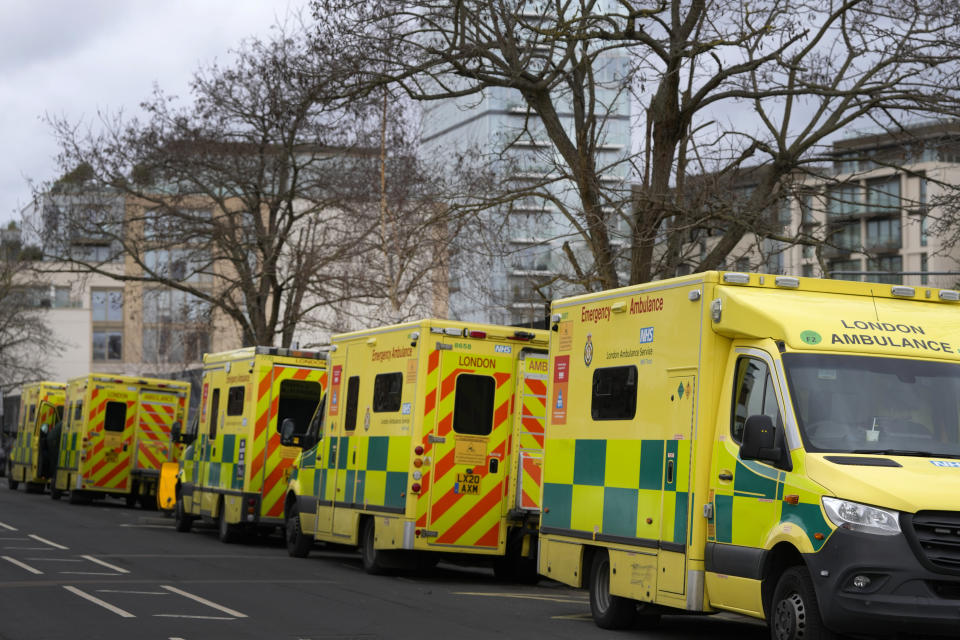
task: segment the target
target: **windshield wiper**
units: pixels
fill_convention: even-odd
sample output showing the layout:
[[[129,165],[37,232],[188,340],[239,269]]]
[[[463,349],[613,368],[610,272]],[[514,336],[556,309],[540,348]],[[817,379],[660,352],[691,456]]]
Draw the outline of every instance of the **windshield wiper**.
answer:
[[[941,458],[960,459],[960,454],[956,454],[936,453],[925,451],[890,449],[857,449],[849,452],[856,454],[869,454],[888,455],[905,456],[920,457]]]

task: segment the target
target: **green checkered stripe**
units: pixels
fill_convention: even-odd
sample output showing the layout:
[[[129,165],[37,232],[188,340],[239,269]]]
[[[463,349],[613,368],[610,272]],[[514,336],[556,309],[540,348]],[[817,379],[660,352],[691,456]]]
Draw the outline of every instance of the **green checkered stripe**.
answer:
[[[735,468],[733,488],[722,491],[718,490],[715,496],[713,516],[708,521],[709,528],[708,539],[712,542],[727,543],[744,546],[763,547],[768,528],[776,523],[788,523],[798,526],[807,536],[814,550],[820,550],[833,529],[824,517],[820,504],[820,494],[808,479],[751,461],[735,459],[724,452],[724,467]],[[796,506],[782,501],[785,494],[797,494],[800,500]],[[817,540],[814,536],[818,533],[823,534],[823,540]]]
[[[222,439],[221,449],[218,453],[219,460],[211,460],[211,449],[208,445],[205,449],[206,454],[203,462],[207,462],[204,486],[213,488],[239,490],[243,490],[245,468],[247,460],[242,464],[238,462],[233,462],[237,454],[238,443],[242,439],[234,434],[225,434]],[[248,447],[245,455],[249,455],[249,447]],[[231,462],[222,462],[227,459]]]
[[[362,505],[366,508],[387,508],[394,510],[405,508],[411,441],[410,436],[360,436],[330,437],[325,444],[321,443],[313,453],[312,465],[306,454],[301,464],[300,477],[302,490],[307,490],[312,479],[313,495],[325,500],[340,503]],[[333,479],[337,473],[341,474],[343,490],[334,500],[333,493]],[[350,460],[351,442],[356,442],[357,450],[356,465]],[[310,478],[303,473],[312,466],[317,472]],[[316,451],[320,451],[322,459],[316,460]]]
[[[25,427],[18,431],[14,446],[11,451],[11,460],[15,463],[29,466],[33,464],[33,440],[31,430]]]
[[[61,469],[78,469],[79,463],[79,432],[68,433],[61,434],[61,440],[58,452],[57,466]]]
[[[688,533],[688,509],[692,499],[689,487],[690,442],[674,440],[629,440],[547,439],[545,455],[542,526],[596,535],[615,536],[644,542],[659,541],[686,544]],[[668,459],[675,461],[672,481],[668,482],[665,471]]]

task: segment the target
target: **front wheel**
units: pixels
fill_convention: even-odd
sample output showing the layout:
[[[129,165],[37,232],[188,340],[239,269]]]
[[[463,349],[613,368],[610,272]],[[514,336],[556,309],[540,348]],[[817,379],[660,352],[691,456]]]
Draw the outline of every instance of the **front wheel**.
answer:
[[[769,629],[772,640],[835,640],[838,636],[825,627],[821,617],[812,581],[807,570],[802,567],[792,567],[783,573],[777,583],[770,609]]]
[[[174,510],[175,526],[175,530],[179,532],[189,532],[192,525],[192,517],[186,514],[182,497],[178,497],[176,501]]]
[[[610,568],[609,557],[606,551],[598,551],[591,565],[589,581],[590,608],[595,624],[601,628],[608,629],[625,629],[631,627],[636,618],[637,605],[631,599],[610,595]]]
[[[311,536],[304,534],[301,525],[299,511],[295,501],[291,503],[286,511],[285,536],[288,553],[291,557],[302,558],[308,556],[313,541]]]

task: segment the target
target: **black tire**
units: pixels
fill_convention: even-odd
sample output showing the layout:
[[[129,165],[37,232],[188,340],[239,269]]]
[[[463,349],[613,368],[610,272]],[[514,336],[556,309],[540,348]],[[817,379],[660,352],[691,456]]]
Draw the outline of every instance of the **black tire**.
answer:
[[[302,531],[298,508],[294,499],[290,504],[285,513],[285,540],[288,553],[291,557],[302,558],[307,557],[313,542],[313,538]]]
[[[50,486],[50,496],[52,500],[60,500],[63,494],[62,490],[57,489],[53,482]]]
[[[43,493],[44,489],[44,484],[40,483],[32,482],[25,482],[25,488],[26,492],[32,494],[38,494]]]
[[[158,510],[158,507],[156,495],[148,494],[140,494],[137,500],[141,509],[149,511],[154,511]]]
[[[221,497],[218,513],[218,538],[222,543],[229,544],[237,542],[240,536],[240,529],[239,525],[229,523],[226,518],[225,513],[225,504]]]
[[[91,501],[89,496],[83,491],[74,489],[70,491],[68,499],[69,504],[76,505],[83,504],[87,504]]]
[[[637,603],[631,599],[610,595],[610,566],[608,554],[604,549],[596,552],[591,564],[589,582],[590,608],[595,624],[599,627],[605,629],[626,629],[632,626],[637,616]]]
[[[366,518],[363,522],[360,539],[360,548],[363,566],[364,570],[369,574],[374,575],[381,575],[386,573],[388,569],[383,560],[383,552],[375,548],[375,523],[373,518]]]
[[[174,510],[175,526],[175,530],[179,532],[189,532],[192,525],[193,519],[190,515],[186,514],[182,498],[178,497],[176,501]]]
[[[12,464],[8,460],[7,467],[7,474],[8,488],[11,490],[17,490],[19,486],[19,482],[13,478],[12,468]]]
[[[770,608],[768,623],[772,640],[834,640],[839,637],[825,627],[820,613],[813,584],[808,572],[804,567],[790,567],[780,577],[776,586]]]

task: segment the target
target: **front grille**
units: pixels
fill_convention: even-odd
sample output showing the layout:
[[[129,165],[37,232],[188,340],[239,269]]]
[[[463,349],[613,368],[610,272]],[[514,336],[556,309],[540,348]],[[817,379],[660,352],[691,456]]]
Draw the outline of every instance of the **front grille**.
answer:
[[[936,511],[920,511],[912,517],[912,524],[915,540],[924,558],[935,567],[953,572],[960,572],[960,512]]]

